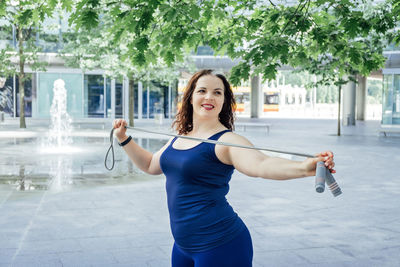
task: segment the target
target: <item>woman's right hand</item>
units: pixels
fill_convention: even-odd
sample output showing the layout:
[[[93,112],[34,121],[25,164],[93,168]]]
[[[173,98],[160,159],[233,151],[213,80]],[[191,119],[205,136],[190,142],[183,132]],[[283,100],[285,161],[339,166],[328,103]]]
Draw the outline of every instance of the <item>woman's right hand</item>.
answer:
[[[126,129],[125,126],[127,126],[127,122],[123,119],[117,119],[113,121],[114,134],[119,142],[123,142],[127,137],[126,133]]]

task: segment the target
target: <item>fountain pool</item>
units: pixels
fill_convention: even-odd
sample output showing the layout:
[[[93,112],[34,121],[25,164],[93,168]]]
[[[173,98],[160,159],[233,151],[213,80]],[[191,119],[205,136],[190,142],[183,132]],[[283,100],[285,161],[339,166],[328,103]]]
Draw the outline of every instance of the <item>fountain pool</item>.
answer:
[[[145,175],[132,164],[121,148],[115,147],[116,168],[110,172],[104,166],[104,157],[109,145],[109,130],[83,129],[74,130],[71,126],[71,119],[67,111],[67,91],[63,80],[59,79],[54,82],[54,95],[50,111],[51,117],[49,128],[31,126],[29,130],[1,131],[0,138],[1,157],[0,162],[0,190],[3,186],[23,191],[36,190],[48,190],[54,192],[68,190],[76,186],[91,186],[99,184],[129,182]],[[135,141],[150,151],[155,151],[162,147],[166,140],[137,138]]]
[[[64,152],[60,151],[52,153],[50,148],[43,149],[41,145],[46,137],[46,128],[41,129],[36,129],[37,136],[23,137],[16,137],[0,138],[1,157],[0,166],[0,186],[7,191],[11,189],[18,190],[45,190],[56,191],[73,189],[75,187],[92,186],[108,184],[125,183],[130,183],[144,179],[155,179],[145,174],[134,166],[126,155],[124,151],[117,146],[114,147],[115,153],[116,166],[112,171],[108,171],[104,166],[104,157],[109,145],[108,130],[73,131],[71,137],[72,143],[69,151]],[[165,144],[167,140],[152,139],[144,138],[134,138],[134,140],[150,151],[155,152]],[[104,137],[98,137],[101,133]]]

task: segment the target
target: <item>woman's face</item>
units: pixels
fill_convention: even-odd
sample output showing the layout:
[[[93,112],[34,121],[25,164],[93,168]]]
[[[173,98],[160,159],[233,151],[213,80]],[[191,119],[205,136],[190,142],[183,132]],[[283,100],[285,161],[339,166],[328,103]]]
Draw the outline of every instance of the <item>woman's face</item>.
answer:
[[[191,101],[193,108],[193,114],[197,116],[213,118],[218,116],[222,109],[224,102],[224,92],[225,88],[221,79],[215,76],[211,75],[206,75],[199,78],[197,82],[196,86],[192,94]]]

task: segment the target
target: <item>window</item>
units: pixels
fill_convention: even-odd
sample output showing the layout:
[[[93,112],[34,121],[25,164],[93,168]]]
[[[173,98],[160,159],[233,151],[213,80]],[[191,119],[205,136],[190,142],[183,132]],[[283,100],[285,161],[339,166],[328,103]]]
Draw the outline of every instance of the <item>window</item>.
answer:
[[[105,102],[104,98],[105,96],[104,79],[102,75],[84,75],[84,103],[85,107],[84,109],[86,117],[100,117],[100,118],[104,117],[105,111]]]
[[[389,74],[390,75],[384,75],[383,90],[383,94],[382,113],[382,124],[392,124],[393,103],[393,75]]]
[[[400,124],[400,74],[395,74],[393,78],[393,107],[392,124]]]

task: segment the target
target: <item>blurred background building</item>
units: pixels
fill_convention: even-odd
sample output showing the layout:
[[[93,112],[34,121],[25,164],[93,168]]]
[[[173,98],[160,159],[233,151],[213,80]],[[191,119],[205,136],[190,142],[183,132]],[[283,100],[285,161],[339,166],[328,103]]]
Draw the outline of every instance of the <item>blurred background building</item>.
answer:
[[[49,63],[46,72],[33,72],[26,66],[29,78],[25,85],[25,116],[35,118],[49,118],[49,111],[52,99],[54,81],[59,78],[64,79],[68,93],[68,112],[74,118],[128,118],[128,79],[112,79],[105,77],[103,70],[85,71],[66,67],[64,62],[58,55],[71,36],[71,31],[68,27],[67,15],[54,19],[48,19],[44,24],[44,31],[36,34],[36,44],[42,48],[41,59]],[[264,83],[260,82],[258,97],[260,104],[256,113],[251,110],[255,108],[250,95],[255,92],[250,79],[239,86],[233,88],[237,103],[237,115],[245,117],[308,117],[331,118],[337,117],[337,106],[338,92],[337,88],[327,87],[312,88],[306,86],[314,78],[308,74],[294,73],[289,69],[280,69],[276,80]],[[384,53],[387,58],[386,67],[374,73],[369,77],[360,77],[359,83],[348,90],[344,90],[344,104],[343,121],[345,125],[351,125],[352,121],[368,119],[381,120],[382,124],[400,124],[400,48],[390,45]],[[180,106],[180,101],[185,86],[191,74],[184,72],[167,86],[153,81],[135,81],[134,89],[135,109],[135,119],[152,119],[158,114],[165,118],[173,118]],[[210,68],[228,72],[236,63],[227,57],[215,56],[213,51],[210,47],[204,46],[199,48],[192,58],[197,69]],[[7,77],[4,87],[11,88],[11,97],[12,109],[3,110],[8,117],[19,117],[18,84],[18,76],[12,77]],[[17,47],[15,28],[0,19],[0,49],[8,45]]]

